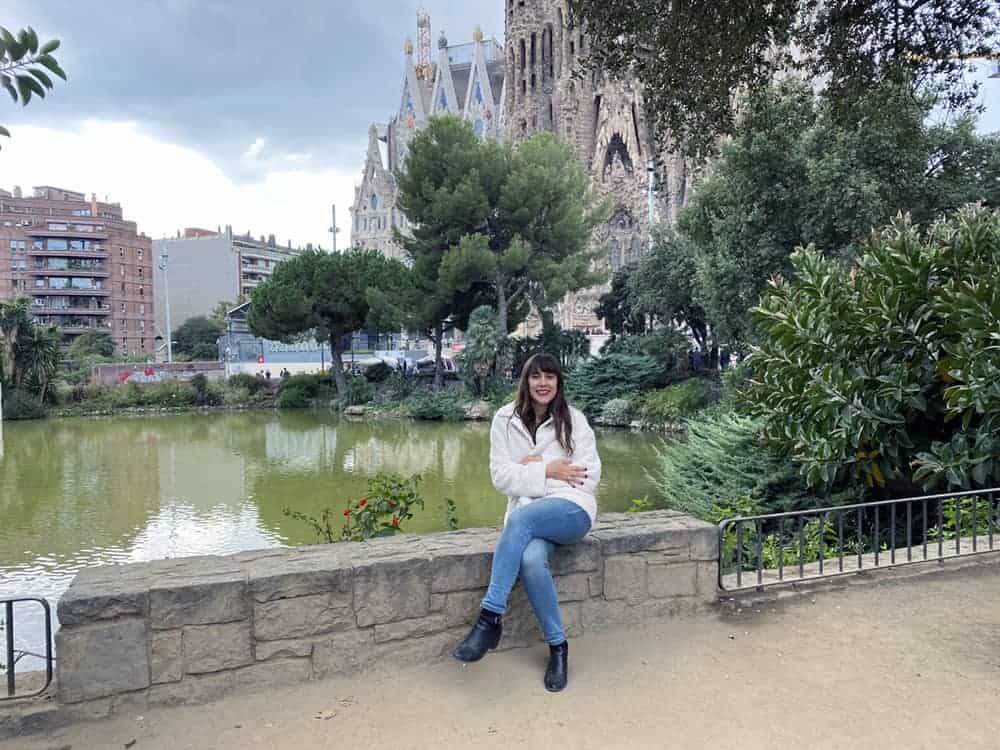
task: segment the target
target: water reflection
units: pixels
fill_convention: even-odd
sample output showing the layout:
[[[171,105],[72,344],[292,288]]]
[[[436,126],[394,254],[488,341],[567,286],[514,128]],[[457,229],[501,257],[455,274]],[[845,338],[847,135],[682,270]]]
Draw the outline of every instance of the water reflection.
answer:
[[[408,531],[427,532],[445,528],[445,497],[455,500],[462,526],[497,525],[506,502],[491,486],[488,473],[488,425],[347,421],[325,413],[253,413],[75,419],[5,424],[0,462],[0,595],[34,595],[56,600],[78,569],[84,566],[201,554],[224,554],[247,549],[315,542],[310,528],[281,514],[285,506],[318,516],[326,506],[340,507],[364,494],[368,477],[381,470],[422,475],[427,508],[409,523]],[[644,470],[652,461],[654,441],[644,435],[608,431],[597,437],[606,472],[597,496],[602,510],[622,510],[631,499],[651,491]]]

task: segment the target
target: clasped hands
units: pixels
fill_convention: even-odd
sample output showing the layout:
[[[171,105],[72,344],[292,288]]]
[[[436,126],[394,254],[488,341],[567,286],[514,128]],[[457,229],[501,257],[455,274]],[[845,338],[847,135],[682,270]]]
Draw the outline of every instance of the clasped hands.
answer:
[[[575,464],[568,458],[560,458],[546,464],[546,477],[565,482],[573,486],[582,486],[587,477],[587,469],[582,466]],[[529,454],[518,463],[525,465],[545,461],[540,455]]]

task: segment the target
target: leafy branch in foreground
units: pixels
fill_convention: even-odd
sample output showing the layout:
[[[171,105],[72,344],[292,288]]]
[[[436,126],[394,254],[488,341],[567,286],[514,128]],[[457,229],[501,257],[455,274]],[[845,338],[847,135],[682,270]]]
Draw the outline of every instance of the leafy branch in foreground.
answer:
[[[60,45],[60,40],[54,39],[40,44],[37,34],[30,26],[18,31],[16,35],[0,25],[0,84],[15,102],[26,106],[34,97],[45,98],[47,90],[53,89],[54,85],[51,75],[57,76],[65,81],[66,75],[52,54]],[[10,137],[10,132],[0,125],[0,135]]]

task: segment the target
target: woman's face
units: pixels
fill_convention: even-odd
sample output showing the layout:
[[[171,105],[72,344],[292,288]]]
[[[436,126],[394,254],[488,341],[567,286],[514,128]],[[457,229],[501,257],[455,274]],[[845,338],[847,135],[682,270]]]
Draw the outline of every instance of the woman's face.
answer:
[[[541,406],[548,406],[555,397],[558,389],[558,376],[553,373],[544,372],[539,370],[528,375],[528,382],[530,395],[534,403]]]

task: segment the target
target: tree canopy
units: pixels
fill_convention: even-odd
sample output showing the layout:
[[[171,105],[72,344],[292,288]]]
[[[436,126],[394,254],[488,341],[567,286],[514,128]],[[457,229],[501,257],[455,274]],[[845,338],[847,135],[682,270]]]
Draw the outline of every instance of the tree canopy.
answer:
[[[402,297],[407,286],[408,270],[398,261],[388,259],[374,250],[353,249],[342,253],[332,254],[312,249],[278,265],[271,277],[253,290],[247,324],[255,335],[279,341],[292,342],[310,334],[330,342],[333,374],[339,393],[345,395],[347,388],[343,367],[344,337],[368,325],[387,327],[400,325],[398,309],[388,303]]]
[[[733,105],[734,96],[768,86],[779,71],[799,70],[825,86],[844,113],[869,91],[887,84],[905,85],[915,90],[932,81],[944,84],[944,101],[952,108],[965,108],[975,100],[977,85],[965,83],[962,76],[972,57],[1000,50],[1000,8],[995,0],[776,0],[766,3],[737,0],[688,0],[682,3],[657,0],[569,0],[573,15],[583,22],[593,42],[587,52],[588,64],[619,77],[634,73],[643,85],[643,98],[655,129],[692,153],[711,153],[720,135],[731,133],[736,124]]]
[[[194,360],[219,360],[218,339],[222,334],[225,327],[216,319],[203,316],[196,316],[187,319],[184,323],[173,331],[173,352],[177,354],[183,354]]]

